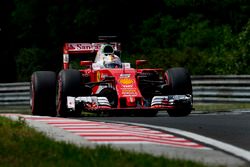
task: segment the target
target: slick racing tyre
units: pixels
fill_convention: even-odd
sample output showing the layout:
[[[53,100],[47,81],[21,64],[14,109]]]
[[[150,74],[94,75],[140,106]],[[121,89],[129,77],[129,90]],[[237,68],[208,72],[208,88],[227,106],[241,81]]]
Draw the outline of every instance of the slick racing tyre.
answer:
[[[192,85],[190,75],[188,71],[184,68],[179,67],[177,68],[172,68],[166,71],[166,82],[167,82],[169,86],[168,93],[170,95],[185,95],[187,94],[192,95]],[[192,110],[192,105],[190,104],[186,105],[184,105],[176,106],[176,109],[170,110],[168,110],[169,117],[170,116],[178,117],[182,116],[186,116],[190,114]]]
[[[31,79],[31,90],[30,88],[31,94],[31,107],[32,113],[33,115],[52,116],[56,116],[56,76],[55,72],[49,71],[37,71],[32,74]]]
[[[58,77],[58,98],[57,111],[59,115],[63,117],[74,116],[79,116],[81,113],[81,111],[69,111],[67,107],[67,96],[71,96],[75,97],[80,96],[81,88],[81,73],[77,70],[70,69],[68,70],[61,70]]]

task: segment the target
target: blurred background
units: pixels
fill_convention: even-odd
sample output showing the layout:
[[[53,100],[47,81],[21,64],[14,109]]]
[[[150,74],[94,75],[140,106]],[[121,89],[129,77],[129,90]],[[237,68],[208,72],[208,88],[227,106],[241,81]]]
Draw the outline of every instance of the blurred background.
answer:
[[[166,68],[181,66],[187,68],[192,75],[207,75],[250,74],[250,68],[249,64],[250,60],[250,1],[246,0],[137,0],[107,0],[103,1],[99,0],[77,0],[73,1],[67,0],[1,0],[0,7],[0,71],[1,73],[0,82],[18,82],[29,81],[32,72],[39,70],[52,70],[58,72],[62,67],[63,44],[66,42],[96,42],[99,35],[116,35],[122,44],[122,60],[131,62],[133,66],[136,59],[149,59],[149,66]]]

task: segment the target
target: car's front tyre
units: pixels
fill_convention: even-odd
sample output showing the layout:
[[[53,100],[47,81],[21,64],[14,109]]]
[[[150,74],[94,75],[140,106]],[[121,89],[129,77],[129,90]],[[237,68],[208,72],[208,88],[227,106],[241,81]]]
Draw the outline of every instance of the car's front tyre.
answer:
[[[176,67],[178,68],[172,68],[166,71],[165,75],[166,77],[166,81],[168,85],[168,95],[188,95],[186,94],[192,95],[192,84],[190,75],[187,69],[180,67]],[[182,105],[177,105],[176,104],[175,109],[168,110],[168,112],[169,116],[178,117],[183,116],[187,116],[191,113],[192,109],[192,104],[180,104]]]
[[[67,96],[71,96],[76,97],[81,95],[81,73],[77,70],[70,69],[68,70],[61,70],[58,76],[58,98],[57,111],[59,115],[63,117],[72,116],[79,116],[81,113],[82,112],[78,110],[76,111],[69,111],[67,107]]]

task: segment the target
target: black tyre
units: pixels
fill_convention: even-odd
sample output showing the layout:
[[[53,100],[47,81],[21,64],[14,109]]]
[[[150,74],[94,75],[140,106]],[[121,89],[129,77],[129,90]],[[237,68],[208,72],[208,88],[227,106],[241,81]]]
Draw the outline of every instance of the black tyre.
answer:
[[[69,111],[67,108],[67,96],[71,96],[76,97],[81,95],[81,73],[77,70],[70,69],[68,70],[64,70],[60,71],[58,78],[58,98],[57,111],[59,115],[63,117],[72,116],[78,116],[82,113],[81,112],[80,110],[73,111]]]
[[[169,85],[168,90],[168,94],[171,95],[184,95],[188,94],[192,95],[192,84],[190,75],[187,69],[179,67],[177,68],[172,68],[166,71],[166,81],[168,84]],[[176,106],[176,109],[172,110],[168,110],[169,117],[170,116],[176,116],[174,117],[182,116],[186,116],[190,114],[192,110],[192,107],[189,103],[188,105],[184,105]]]
[[[31,107],[32,113],[33,115],[52,116],[56,116],[56,76],[55,72],[49,71],[37,71],[32,74],[31,79],[31,90],[30,88],[31,94]]]

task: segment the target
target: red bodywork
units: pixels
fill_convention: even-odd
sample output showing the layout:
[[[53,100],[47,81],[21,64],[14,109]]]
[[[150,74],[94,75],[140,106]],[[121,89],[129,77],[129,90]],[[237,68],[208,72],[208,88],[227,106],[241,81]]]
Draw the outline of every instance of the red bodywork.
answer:
[[[135,110],[133,109],[160,110],[164,110],[174,108],[170,105],[148,106],[145,104],[145,100],[138,86],[139,82],[138,75],[144,71],[156,71],[161,74],[161,78],[165,78],[163,69],[138,69],[130,68],[122,67],[124,68],[114,68],[94,69],[91,61],[81,61],[80,64],[88,67],[85,69],[79,70],[83,76],[89,76],[89,83],[96,83],[105,82],[106,86],[98,84],[93,84],[92,91],[92,95],[98,95],[102,90],[104,88],[108,87],[116,91],[118,99],[116,108],[110,108],[111,110],[113,109],[117,110],[122,109],[122,110],[126,109],[130,109]],[[106,43],[66,43],[64,46],[63,62],[63,66],[64,70],[69,69],[69,54],[83,54],[92,53],[96,54],[99,49],[100,49],[101,45]],[[120,51],[120,43],[112,42],[114,43],[108,43],[113,46],[114,50]],[[145,63],[145,60],[137,60],[135,65],[141,65]],[[94,108],[97,109],[103,109],[103,106],[102,108]]]

